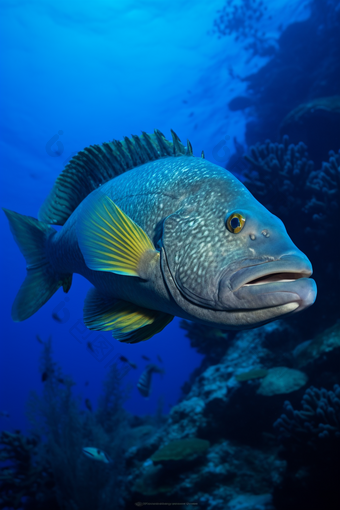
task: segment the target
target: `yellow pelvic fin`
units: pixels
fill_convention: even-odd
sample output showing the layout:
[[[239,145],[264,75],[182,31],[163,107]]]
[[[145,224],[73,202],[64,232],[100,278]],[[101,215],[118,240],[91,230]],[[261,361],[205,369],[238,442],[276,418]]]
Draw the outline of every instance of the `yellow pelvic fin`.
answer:
[[[138,269],[139,262],[145,253],[151,250],[155,251],[153,244],[145,232],[130,218],[106,195],[97,193],[83,204],[83,208],[77,221],[77,236],[80,248],[87,266],[91,269],[99,271],[106,271],[129,276],[140,276]]]
[[[103,331],[107,331],[112,330],[113,337],[122,342],[131,343],[137,343],[148,339],[163,330],[165,326],[171,322],[173,316],[165,313],[137,306],[131,303],[120,300],[108,300],[93,288],[88,292],[84,306],[84,321],[87,327],[92,330]]]

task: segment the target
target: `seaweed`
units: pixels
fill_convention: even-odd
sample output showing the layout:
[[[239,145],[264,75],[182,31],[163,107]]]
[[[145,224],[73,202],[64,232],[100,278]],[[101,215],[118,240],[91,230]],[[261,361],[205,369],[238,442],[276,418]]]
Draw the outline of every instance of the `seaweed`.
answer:
[[[124,495],[124,433],[126,433],[126,418],[122,406],[127,395],[122,386],[124,375],[113,362],[104,384],[104,390],[99,402],[98,410],[94,413],[85,413],[80,410],[81,399],[76,399],[72,393],[73,381],[63,375],[59,366],[53,361],[51,340],[45,346],[42,356],[40,370],[48,374],[41,397],[32,392],[28,404],[28,416],[33,426],[34,432],[39,435],[46,446],[46,458],[50,465],[55,486],[54,491],[60,507],[66,510],[83,510],[97,508],[106,509],[121,508]],[[82,449],[90,445],[101,449],[107,453],[114,462],[107,464],[95,462],[84,455]]]

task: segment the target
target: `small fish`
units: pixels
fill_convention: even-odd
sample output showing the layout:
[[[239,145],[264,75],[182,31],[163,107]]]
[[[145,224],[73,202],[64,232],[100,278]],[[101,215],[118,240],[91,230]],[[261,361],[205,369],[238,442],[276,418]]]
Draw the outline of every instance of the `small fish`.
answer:
[[[94,460],[96,460],[105,463],[112,463],[112,459],[103,451],[97,448],[93,447],[84,447],[83,449],[83,453],[88,457]]]
[[[65,384],[65,382],[63,378],[57,378],[57,381],[61,384]]]
[[[87,345],[88,349],[92,352],[94,353],[95,352],[92,344],[89,340],[87,343]]]
[[[10,414],[6,411],[0,411],[0,416],[7,418],[10,418]]]
[[[136,364],[133,362],[132,362],[125,357],[126,356],[121,355],[120,358],[121,361],[130,365],[132,367],[130,368],[136,369],[138,368]]]
[[[84,385],[85,383],[85,386],[87,386],[89,385],[89,381],[85,381]]]
[[[36,338],[39,343],[43,345],[44,343],[41,338],[38,334],[36,334]]]
[[[163,363],[163,361],[161,357],[159,356],[161,355],[157,355],[157,360],[158,358],[159,362]]]
[[[146,398],[150,395],[151,387],[152,375],[154,372],[163,374],[164,370],[157,366],[158,365],[151,364],[146,367],[141,376],[138,382],[137,387],[142,396]]]
[[[44,371],[42,374],[41,378],[42,382],[45,382],[48,378],[49,374],[48,376],[48,372]]]
[[[92,410],[92,405],[90,400],[88,399],[90,398],[86,398],[85,401],[85,405],[88,410],[92,412],[93,408]]]
[[[148,361],[150,361],[150,358],[145,355],[140,356],[145,360]]]
[[[88,292],[84,305],[84,323],[90,330],[111,331],[114,338],[122,342],[135,343],[149,339],[161,331],[177,316],[223,330],[242,330],[257,327],[282,317],[304,310],[314,303],[317,292],[310,261],[295,245],[289,237],[282,221],[261,205],[238,179],[224,168],[194,155],[190,141],[185,148],[176,134],[171,130],[172,141],[168,141],[157,128],[153,133],[91,146],[77,153],[67,164],[39,211],[39,220],[4,209],[14,238],[25,257],[28,274],[13,303],[12,319],[17,322],[26,320],[40,309],[61,286],[66,294],[71,288],[73,272],[82,275],[94,285]],[[58,232],[49,225],[63,226]],[[55,321],[62,322],[58,315],[52,314]]]
[[[60,317],[59,317],[57,313],[53,312],[52,315],[52,317],[56,322],[61,323],[62,323],[62,321]]]

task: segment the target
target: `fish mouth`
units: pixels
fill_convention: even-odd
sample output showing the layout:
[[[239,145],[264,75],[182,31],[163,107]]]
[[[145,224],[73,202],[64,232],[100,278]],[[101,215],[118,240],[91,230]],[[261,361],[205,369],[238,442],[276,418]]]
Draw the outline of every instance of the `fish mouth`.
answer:
[[[201,306],[187,299],[177,287],[168,265],[164,248],[161,249],[161,264],[164,280],[171,296],[178,308],[174,314],[188,320],[194,320],[212,327],[230,330],[251,329],[288,315],[311,305],[316,297],[316,283],[309,277],[312,273],[312,267],[307,257],[285,256],[280,259],[266,258],[239,261],[221,271],[217,286],[215,305],[213,309]],[[267,299],[259,298],[261,293],[265,298],[267,289],[268,293]],[[286,288],[291,285],[295,288]],[[281,286],[276,288],[269,286]]]
[[[277,260],[270,261],[242,268],[230,275],[225,274],[220,282],[219,291],[219,300],[221,304],[228,303],[227,308],[248,309],[255,309],[273,307],[296,302],[295,312],[306,308],[313,304],[316,298],[316,284],[310,277],[312,273],[312,267],[306,256],[286,255]]]

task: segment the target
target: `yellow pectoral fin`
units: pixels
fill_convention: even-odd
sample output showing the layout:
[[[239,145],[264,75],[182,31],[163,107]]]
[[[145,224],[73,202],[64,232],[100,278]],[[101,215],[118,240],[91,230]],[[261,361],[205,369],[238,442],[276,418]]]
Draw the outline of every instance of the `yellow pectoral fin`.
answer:
[[[120,341],[128,343],[135,343],[146,340],[163,330],[165,326],[171,322],[173,316],[165,313],[145,308],[120,300],[109,301],[95,289],[90,289],[85,301],[84,308],[84,321],[87,327],[92,330],[105,331],[112,330],[113,337]]]
[[[80,249],[84,257],[87,266],[91,269],[99,271],[106,271],[129,276],[141,276],[138,267],[144,255],[149,252],[157,253],[151,241],[145,232],[131,219],[107,196],[97,192],[83,203],[80,215],[77,221],[77,236]]]

